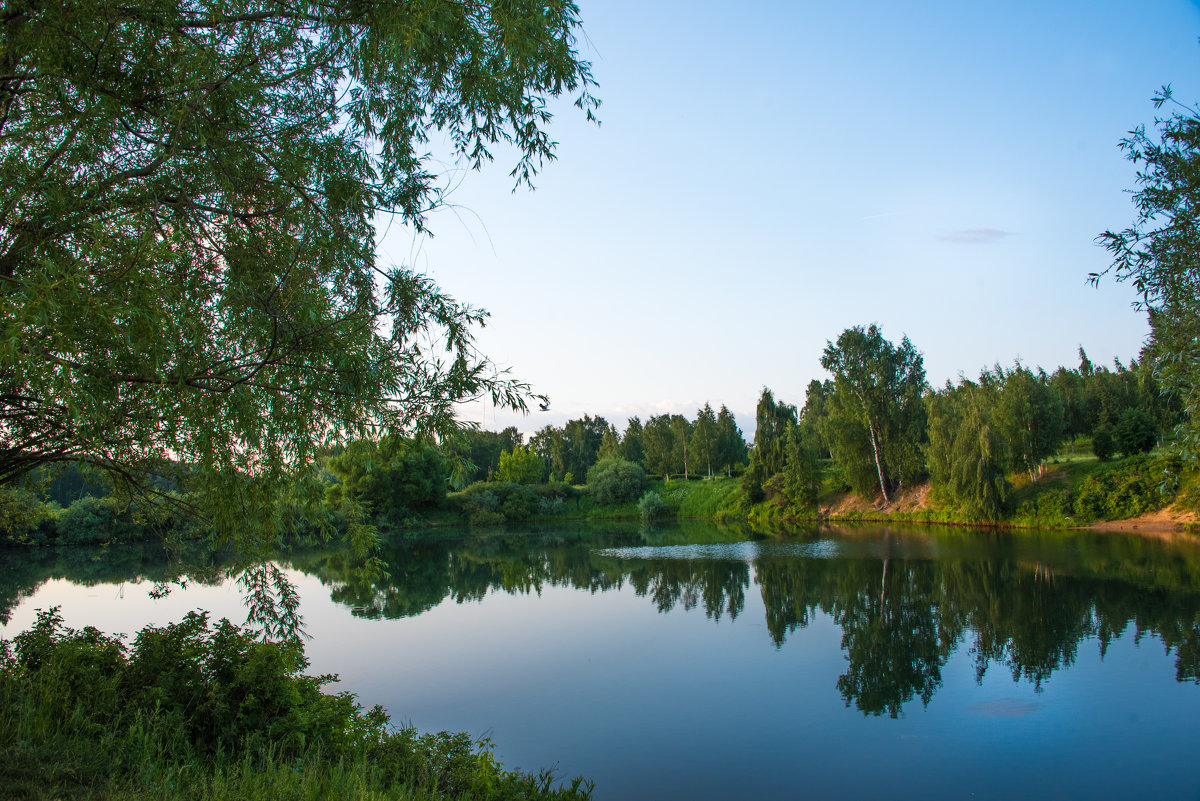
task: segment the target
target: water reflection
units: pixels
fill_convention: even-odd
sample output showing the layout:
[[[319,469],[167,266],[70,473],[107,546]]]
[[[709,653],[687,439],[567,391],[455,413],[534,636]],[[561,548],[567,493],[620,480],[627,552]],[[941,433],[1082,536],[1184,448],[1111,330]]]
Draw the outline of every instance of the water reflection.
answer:
[[[883,528],[795,530],[785,539],[748,539],[744,530],[695,525],[647,532],[635,528],[565,529],[465,539],[447,535],[438,542],[395,540],[384,547],[387,575],[369,571],[343,551],[296,549],[280,561],[321,580],[334,600],[364,619],[418,616],[449,599],[459,604],[477,601],[489,593],[539,594],[547,587],[566,587],[595,594],[628,587],[662,612],[699,609],[712,621],[736,620],[746,612],[747,594],[756,585],[764,606],[766,635],[775,649],[821,615],[840,626],[845,669],[836,684],[846,704],[867,714],[897,716],[916,699],[927,705],[942,684],[942,672],[951,656],[963,648],[971,656],[979,682],[988,670],[1000,669],[1040,687],[1054,672],[1073,664],[1082,641],[1094,637],[1102,657],[1110,642],[1132,628],[1136,637],[1154,633],[1174,657],[1178,681],[1200,682],[1200,550],[1192,543],[1169,544],[1113,535],[931,532]],[[164,581],[181,578],[153,549],[113,548],[101,554],[77,549],[56,553],[36,552],[7,559],[0,584],[0,621],[6,621],[15,603],[51,576],[82,582],[141,580]],[[977,712],[994,717],[1026,714],[1028,703],[1010,708],[999,703]],[[212,563],[188,578],[210,582],[220,566]]]

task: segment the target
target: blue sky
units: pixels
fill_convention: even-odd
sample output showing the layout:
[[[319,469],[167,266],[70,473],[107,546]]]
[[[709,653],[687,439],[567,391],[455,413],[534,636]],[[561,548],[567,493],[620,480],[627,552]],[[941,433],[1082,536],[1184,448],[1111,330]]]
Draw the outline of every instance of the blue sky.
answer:
[[[564,102],[551,129],[560,157],[536,180],[537,190],[512,192],[505,152],[480,173],[447,167],[449,205],[433,214],[429,240],[395,228],[382,240],[382,257],[429,273],[450,293],[493,314],[479,338],[480,350],[551,398],[552,411],[523,418],[474,406],[463,414],[491,430],[514,424],[526,432],[588,413],[623,427],[628,416],[678,412],[691,417],[705,401],[733,409],[748,434],[761,387],[800,406],[809,380],[824,377],[819,354],[844,328],[876,322],[894,342],[906,334],[924,355],[927,375],[935,386],[993,364],[1075,365],[1080,344],[1097,363],[1137,356],[1148,330],[1131,288],[1108,280],[1092,289],[1085,278],[1109,263],[1095,235],[1131,223],[1134,170],[1116,146],[1131,127],[1153,121],[1152,93],[1169,82],[1183,101],[1200,100],[1200,10],[1194,2],[975,3],[641,2],[580,0],[585,36],[579,43],[599,82],[602,126],[589,125]]]

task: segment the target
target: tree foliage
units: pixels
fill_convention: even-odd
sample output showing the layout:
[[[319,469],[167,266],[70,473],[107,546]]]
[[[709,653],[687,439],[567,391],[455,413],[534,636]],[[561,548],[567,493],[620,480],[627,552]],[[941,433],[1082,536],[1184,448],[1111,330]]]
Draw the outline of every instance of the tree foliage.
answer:
[[[1169,87],[1165,87],[1154,97],[1155,108],[1174,107],[1173,113],[1155,121],[1156,137],[1140,126],[1119,144],[1128,159],[1137,166],[1137,187],[1131,194],[1135,210],[1134,222],[1121,232],[1105,231],[1099,238],[1114,259],[1108,270],[1119,280],[1130,281],[1140,295],[1140,303],[1150,316],[1151,338],[1147,352],[1153,361],[1155,375],[1163,391],[1173,397],[1183,415],[1175,440],[1193,466],[1200,460],[1200,106],[1175,102]],[[1092,274],[1093,283],[1101,274]]]
[[[983,385],[963,380],[958,387],[947,386],[943,391],[927,395],[925,399],[928,417],[928,442],[926,449],[931,485],[973,517],[989,520],[999,520],[1010,508],[1011,486],[1006,477],[1009,456],[1007,444],[994,420],[996,404],[994,391]]]
[[[327,489],[326,498],[335,506],[364,506],[379,521],[388,525],[399,525],[419,511],[439,505],[446,495],[450,474],[447,461],[438,448],[429,443],[388,436],[379,441],[359,440],[350,443],[342,453],[328,459],[327,468],[339,482]]]
[[[1157,438],[1157,431],[1153,420],[1144,409],[1134,407],[1125,410],[1119,418],[1114,430],[1115,444],[1123,456],[1130,456],[1146,453],[1153,449]]]
[[[662,475],[668,479],[671,473],[676,471],[675,455],[676,451],[675,432],[671,425],[671,415],[664,414],[650,417],[644,425],[641,434],[641,439],[644,452],[644,466],[648,473]]]
[[[472,336],[486,315],[445,295],[432,281],[405,268],[377,266],[374,222],[390,217],[421,231],[442,193],[434,165],[446,157],[478,169],[498,143],[515,153],[514,180],[526,184],[555,151],[546,131],[549,99],[571,93],[589,118],[595,106],[590,68],[576,53],[577,7],[568,0],[523,4],[439,0],[265,3],[250,0],[126,3],[86,0],[70,4],[10,3],[0,37],[0,477],[9,481],[41,463],[85,460],[129,481],[170,464],[184,465],[211,520],[224,532],[261,534],[285,522],[276,502],[283,492],[310,504],[321,494],[308,468],[319,448],[380,431],[439,433],[453,429],[456,403],[481,396],[508,408],[524,409],[530,389],[477,355]]]
[[[543,459],[531,448],[516,446],[511,451],[501,454],[496,475],[497,481],[521,484],[538,484],[544,481],[546,477],[546,465]]]
[[[692,426],[689,448],[697,468],[703,468],[709,478],[713,476],[713,467],[716,455],[717,439],[717,423],[716,414],[707,402],[697,413],[696,419]]]
[[[1010,371],[999,367],[981,377],[981,382],[993,386],[997,393],[993,424],[998,425],[1008,444],[1009,469],[1027,473],[1032,480],[1036,480],[1038,469],[1044,460],[1056,452],[1062,443],[1064,432],[1064,410],[1061,397],[1044,372],[1040,371],[1036,374],[1018,363]]]
[[[743,464],[748,460],[748,448],[743,435],[732,412],[723,404],[717,415],[716,463],[724,468],[727,475],[731,477],[734,465]]]
[[[769,477],[782,472],[786,459],[785,452],[788,432],[798,423],[796,406],[776,401],[770,388],[763,387],[756,409],[756,428],[752,458],[760,463],[764,474]]]
[[[588,491],[599,504],[615,504],[632,502],[641,497],[647,485],[646,473],[642,466],[617,457],[609,457],[599,461],[588,471],[587,478]]]
[[[523,436],[516,427],[510,426],[499,432],[467,429],[459,432],[445,442],[444,447],[449,458],[456,462],[455,485],[461,487],[475,481],[486,480],[499,468],[501,455],[521,446],[523,442]]]
[[[886,502],[890,492],[903,482],[915,479],[924,472],[925,409],[921,399],[926,387],[922,356],[905,336],[898,348],[886,340],[877,326],[873,324],[866,328],[859,326],[844,330],[835,343],[828,343],[820,362],[834,376],[834,393],[830,401],[829,429],[827,435],[834,457],[855,489],[862,494],[869,494],[866,477],[873,469],[876,486]]]

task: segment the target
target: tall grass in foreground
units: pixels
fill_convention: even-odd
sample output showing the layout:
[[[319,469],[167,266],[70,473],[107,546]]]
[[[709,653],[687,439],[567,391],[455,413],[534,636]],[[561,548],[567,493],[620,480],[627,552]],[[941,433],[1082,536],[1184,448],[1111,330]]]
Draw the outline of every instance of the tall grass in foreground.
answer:
[[[64,627],[56,609],[39,613],[35,627],[0,645],[0,799],[184,799],[199,801],[245,799],[396,799],[420,801],[451,799],[541,800],[590,798],[591,784],[580,779],[560,788],[549,773],[530,774],[508,771],[494,759],[489,743],[452,733],[424,734],[392,727],[380,707],[364,711],[349,693],[325,694],[319,688],[335,677],[300,675],[307,664],[299,644],[265,643],[225,620],[211,627],[205,614],[192,613],[175,625],[145,628],[129,646],[92,628],[77,631]]]

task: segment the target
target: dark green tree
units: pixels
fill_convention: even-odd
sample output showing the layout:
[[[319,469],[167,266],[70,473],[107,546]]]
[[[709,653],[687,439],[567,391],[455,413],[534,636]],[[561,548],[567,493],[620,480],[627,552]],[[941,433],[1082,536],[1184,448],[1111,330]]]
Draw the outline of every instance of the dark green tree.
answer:
[[[944,494],[970,516],[987,520],[998,520],[1008,511],[1011,487],[1005,475],[1009,460],[1007,445],[994,422],[996,411],[996,393],[986,387],[965,380],[957,387],[947,386],[942,390],[925,396],[928,420],[927,460],[932,488]]]
[[[342,453],[329,459],[326,467],[339,482],[326,491],[327,500],[335,506],[365,506],[377,522],[389,526],[402,524],[415,513],[439,505],[445,497],[449,480],[449,468],[440,450],[428,443],[387,435],[381,441],[361,440],[350,443]]]
[[[598,449],[597,458],[602,459],[617,456],[621,456],[621,438],[614,425],[609,424],[605,430]]]
[[[1146,453],[1153,449],[1157,440],[1157,430],[1153,418],[1144,410],[1140,408],[1131,408],[1124,411],[1119,418],[1114,430],[1114,437],[1116,446],[1123,456],[1130,456],[1142,453]]]
[[[545,426],[530,437],[530,446],[544,461],[550,474],[551,480],[565,481],[565,476],[568,471],[567,467],[566,450],[563,429],[553,426]]]
[[[786,461],[785,450],[788,431],[797,424],[797,409],[792,405],[776,401],[771,390],[764,386],[756,408],[756,428],[752,458],[760,462],[765,475],[769,477],[782,472]]]
[[[1062,399],[1043,371],[1036,374],[1019,364],[1007,371],[998,366],[980,379],[982,384],[994,386],[998,393],[995,421],[1007,443],[1011,470],[1028,473],[1032,482],[1036,480],[1042,462],[1056,452],[1062,443],[1065,429]]]
[[[1064,367],[1060,367],[1050,375],[1050,383],[1058,393],[1062,402],[1063,410],[1064,437],[1069,446],[1073,447],[1075,439],[1090,432],[1086,411],[1083,377],[1077,372]]]
[[[616,456],[599,460],[587,474],[588,491],[599,504],[616,504],[633,502],[642,496],[647,484],[646,471],[639,465]]]
[[[1116,446],[1111,429],[1106,425],[1101,425],[1096,427],[1092,434],[1092,452],[1100,461],[1106,461],[1111,458],[1116,450]]]
[[[810,430],[799,425],[791,425],[787,431],[784,448],[785,463],[783,470],[770,482],[785,498],[789,506],[800,511],[810,512],[816,508],[822,477],[819,463],[818,448],[813,435]]]
[[[521,446],[524,438],[515,426],[510,426],[499,432],[480,430],[465,430],[457,434],[444,443],[444,448],[451,457],[466,461],[460,476],[456,476],[460,485],[464,486],[469,483],[490,478],[499,466],[501,455]]]
[[[805,404],[800,413],[800,423],[806,429],[820,456],[825,457],[831,457],[830,449],[825,432],[825,426],[828,415],[828,402],[834,391],[834,385],[832,381],[827,380],[823,382],[814,379],[807,385]]]
[[[628,418],[627,426],[620,444],[620,455],[628,461],[643,464],[645,456],[642,439],[642,433],[643,427],[639,417]]]
[[[689,453],[692,430],[692,425],[683,415],[673,414],[669,418],[669,424],[672,432],[673,448],[671,460],[674,471],[683,473],[686,481],[690,476]]]
[[[582,479],[590,468],[596,461],[602,440],[609,425],[603,417],[593,417],[585,414],[583,418],[569,420],[563,427],[563,456],[565,472],[573,475],[577,479]]]
[[[715,463],[725,468],[727,476],[731,476],[734,465],[746,463],[748,456],[748,446],[732,412],[723,404],[717,415],[717,433]]]
[[[648,473],[662,475],[669,480],[670,474],[674,471],[675,433],[670,422],[670,415],[664,414],[650,417],[643,426],[641,438],[645,454],[645,468]]]

